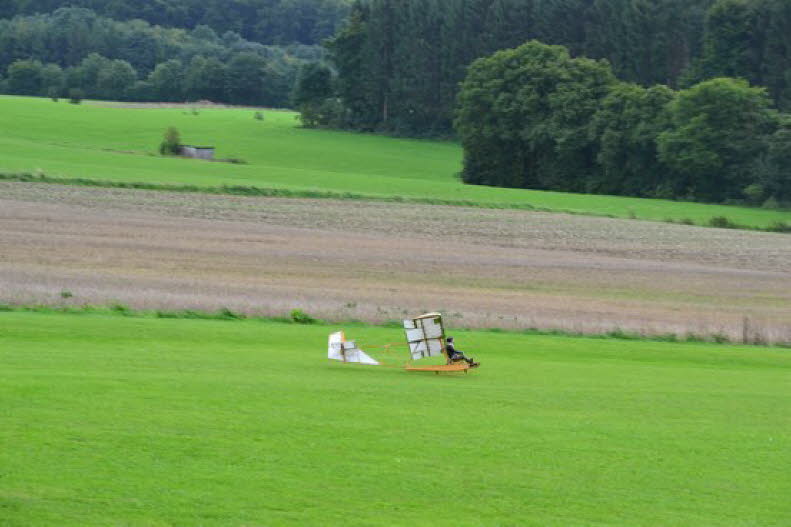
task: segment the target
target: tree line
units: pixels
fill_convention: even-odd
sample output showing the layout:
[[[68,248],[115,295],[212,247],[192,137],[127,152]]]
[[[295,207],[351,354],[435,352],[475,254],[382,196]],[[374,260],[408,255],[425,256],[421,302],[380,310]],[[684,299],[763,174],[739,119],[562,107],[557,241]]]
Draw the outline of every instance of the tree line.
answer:
[[[61,8],[50,14],[20,16],[0,21],[0,93],[27,95],[67,96],[76,89],[81,96],[132,101],[177,101],[205,99],[236,104],[287,106],[292,88],[302,64],[323,59],[323,50],[317,46],[292,45],[287,47],[269,46],[245,40],[237,33],[229,32],[219,35],[208,26],[199,26],[192,30],[165,28],[139,20],[124,22],[103,17],[86,8]]]
[[[340,100],[331,114],[332,120],[349,128],[386,131],[409,135],[450,135],[458,88],[471,61],[502,49],[515,47],[531,39],[567,47],[572,55],[607,60],[618,78],[644,86],[663,84],[673,88],[688,87],[703,80],[723,76],[743,77],[755,84],[764,85],[781,108],[791,108],[791,5],[787,0],[359,0],[352,7],[348,21],[327,44],[337,75],[333,95]]]
[[[463,180],[468,183],[512,187],[678,199],[723,203],[748,203],[770,207],[791,204],[791,115],[776,111],[767,90],[741,79],[715,78],[678,91],[660,84],[648,88],[618,80],[607,61],[572,57],[566,48],[532,41],[517,48],[501,51],[473,62],[461,87],[455,125],[464,148]]]
[[[232,31],[251,41],[267,44],[285,45],[294,43],[315,44],[332,35],[348,14],[349,0],[137,0],[133,1],[101,0],[0,0],[0,18],[12,18],[18,15],[29,15],[49,13],[63,7],[81,7],[90,9],[102,16],[125,21],[137,19],[144,20],[153,25],[191,29],[204,24],[219,33]]]

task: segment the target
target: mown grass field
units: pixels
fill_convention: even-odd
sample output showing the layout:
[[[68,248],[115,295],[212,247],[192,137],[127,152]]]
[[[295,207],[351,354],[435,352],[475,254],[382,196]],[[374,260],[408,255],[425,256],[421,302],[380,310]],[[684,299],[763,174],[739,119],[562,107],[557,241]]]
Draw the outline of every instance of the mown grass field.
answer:
[[[0,313],[0,524],[5,526],[70,525],[433,525],[510,525],[779,526],[791,523],[789,464],[791,460],[791,357],[788,350],[459,332],[456,340],[484,363],[474,375],[445,377],[329,363],[325,358],[327,327],[260,322],[142,319],[95,315]],[[347,327],[349,335],[370,343],[401,339],[398,329]]]
[[[41,172],[49,176],[127,182],[208,186],[236,185],[304,191],[316,190],[381,198],[419,199],[464,202],[485,206],[522,207],[654,220],[689,220],[704,225],[713,217],[722,216],[739,225],[765,228],[776,222],[791,222],[791,212],[654,200],[469,186],[461,184],[456,175],[461,167],[461,150],[457,143],[401,139],[332,131],[299,129],[293,112],[264,111],[265,121],[255,120],[251,109],[200,110],[196,116],[186,109],[135,109],[99,107],[88,103],[78,106],[42,99],[0,96],[0,173]],[[241,165],[162,158],[154,155],[167,126],[178,127],[184,143],[216,145],[218,158],[241,158],[249,164]]]

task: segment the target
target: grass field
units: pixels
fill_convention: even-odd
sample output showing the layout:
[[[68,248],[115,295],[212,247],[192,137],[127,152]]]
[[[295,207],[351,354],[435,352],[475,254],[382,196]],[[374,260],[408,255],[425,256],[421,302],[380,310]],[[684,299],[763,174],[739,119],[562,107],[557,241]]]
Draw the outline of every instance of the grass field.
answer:
[[[523,207],[654,220],[690,220],[703,225],[715,216],[724,216],[738,225],[765,228],[776,222],[791,222],[791,212],[631,198],[571,194],[462,185],[456,176],[461,167],[461,149],[455,143],[404,139],[330,131],[300,129],[292,112],[266,111],[264,122],[255,120],[251,109],[200,110],[196,116],[186,109],[135,109],[102,107],[87,103],[78,106],[41,99],[0,96],[0,172],[41,172],[49,176],[143,183],[210,186],[234,185],[306,191],[316,190],[373,197],[467,202],[484,206]],[[238,165],[163,158],[153,155],[167,126],[175,126],[181,131],[183,143],[216,145],[219,158],[241,158],[249,164]]]
[[[778,526],[791,524],[789,465],[791,461],[791,357],[787,350],[459,332],[456,340],[484,364],[478,372],[465,376],[437,376],[327,363],[325,358],[327,327],[270,323],[143,319],[106,316],[0,313],[0,524],[4,526],[71,525],[348,525],[511,525]],[[401,339],[398,329],[347,328],[351,336],[370,343]]]

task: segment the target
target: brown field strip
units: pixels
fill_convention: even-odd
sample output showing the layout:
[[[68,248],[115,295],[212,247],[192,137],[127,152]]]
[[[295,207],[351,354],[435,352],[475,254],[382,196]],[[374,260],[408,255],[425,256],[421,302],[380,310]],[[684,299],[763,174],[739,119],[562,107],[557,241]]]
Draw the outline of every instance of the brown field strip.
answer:
[[[791,341],[791,235],[704,228],[668,224],[519,211],[345,201],[238,197],[0,182],[0,302],[22,304],[123,303],[135,308],[215,310],[224,307],[253,314],[281,315],[296,307],[330,320],[354,319],[382,322],[425,310],[443,310],[452,326],[558,329],[590,333],[618,329],[651,333],[718,333],[741,339],[745,316],[751,331],[771,341]],[[62,290],[74,294],[70,299],[61,298]]]

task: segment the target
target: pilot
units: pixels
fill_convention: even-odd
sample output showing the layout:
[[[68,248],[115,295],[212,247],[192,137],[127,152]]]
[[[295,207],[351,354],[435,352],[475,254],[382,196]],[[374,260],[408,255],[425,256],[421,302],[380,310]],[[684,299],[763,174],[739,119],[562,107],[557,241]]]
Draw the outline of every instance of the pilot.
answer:
[[[454,341],[453,337],[449,336],[446,339],[446,350],[448,358],[448,362],[451,363],[457,361],[463,361],[467,362],[470,367],[475,367],[479,366],[479,362],[475,362],[473,358],[467,358],[462,351],[456,350],[454,345]]]

